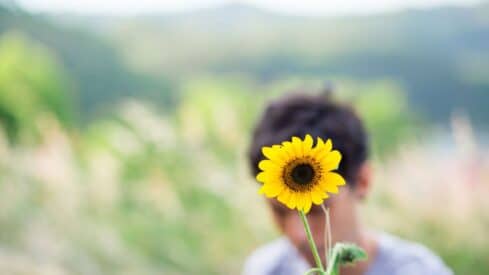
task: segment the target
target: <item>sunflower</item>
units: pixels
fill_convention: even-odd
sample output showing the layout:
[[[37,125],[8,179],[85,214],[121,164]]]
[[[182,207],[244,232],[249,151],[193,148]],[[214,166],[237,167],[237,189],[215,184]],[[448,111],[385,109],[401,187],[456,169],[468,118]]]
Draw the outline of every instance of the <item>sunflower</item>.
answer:
[[[306,135],[304,141],[297,137],[292,137],[291,141],[286,141],[279,145],[274,145],[270,147],[262,147],[262,153],[267,158],[259,162],[259,167],[262,171],[255,177],[258,181],[263,183],[262,187],[259,189],[259,193],[271,198],[275,197],[282,203],[291,209],[296,209],[308,213],[313,203],[317,205],[322,204],[324,200],[328,198],[328,193],[338,193],[338,186],[344,185],[345,181],[341,175],[332,171],[338,168],[341,158],[340,152],[336,150],[332,150],[333,145],[330,139],[325,142],[318,136],[316,144],[313,148],[313,139],[310,135]]]

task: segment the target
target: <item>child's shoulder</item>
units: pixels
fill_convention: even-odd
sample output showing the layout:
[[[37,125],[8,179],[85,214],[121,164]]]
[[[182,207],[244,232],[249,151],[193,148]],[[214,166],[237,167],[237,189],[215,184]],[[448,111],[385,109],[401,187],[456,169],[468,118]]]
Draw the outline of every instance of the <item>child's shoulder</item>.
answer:
[[[374,274],[430,274],[449,275],[453,273],[450,270],[436,254],[421,244],[405,240],[395,236],[385,233],[378,233],[378,249],[376,257],[369,270],[367,275]]]
[[[297,253],[288,240],[284,237],[278,239],[264,245],[256,249],[247,259],[244,264],[243,275],[250,275],[273,274],[279,274],[278,270],[288,261],[297,257],[292,254]]]

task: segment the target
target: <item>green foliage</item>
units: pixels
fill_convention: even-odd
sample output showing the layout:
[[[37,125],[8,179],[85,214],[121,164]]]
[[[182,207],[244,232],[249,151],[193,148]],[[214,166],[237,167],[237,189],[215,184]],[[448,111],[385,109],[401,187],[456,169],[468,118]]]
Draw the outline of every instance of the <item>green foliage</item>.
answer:
[[[338,243],[333,247],[327,269],[325,274],[332,275],[340,275],[339,269],[343,265],[350,265],[354,264],[358,261],[367,260],[367,255],[365,251],[354,244],[346,243]]]
[[[415,114],[413,106],[409,106],[402,89],[392,81],[378,81],[371,84],[365,82],[360,86],[356,86],[357,93],[353,95],[353,101],[355,106],[364,120],[370,136],[370,140],[373,151],[377,156],[384,156],[388,153],[390,153],[405,141],[413,137],[417,137],[416,133],[423,129],[423,125],[420,121],[419,115]]]
[[[173,106],[178,98],[178,93],[169,93],[172,84],[167,81],[165,75],[156,77],[138,72],[132,68],[128,68],[118,53],[117,47],[109,42],[106,35],[99,36],[91,32],[84,31],[80,29],[53,23],[54,19],[46,16],[37,16],[29,14],[21,10],[7,10],[0,5],[0,35],[11,32],[20,33],[35,44],[41,44],[55,54],[59,62],[63,67],[63,73],[70,78],[70,85],[69,89],[72,94],[70,105],[76,108],[75,117],[76,126],[84,125],[90,121],[95,120],[100,116],[108,115],[117,105],[118,101],[129,98],[138,98],[160,103],[161,107],[169,109]]]
[[[5,127],[8,135],[13,140],[20,138],[28,138],[38,136],[36,122],[43,116],[53,114],[65,127],[73,122],[73,112],[71,104],[71,96],[67,91],[68,84],[63,70],[48,50],[17,33],[11,33],[0,37],[0,81],[0,124]]]
[[[254,90],[258,87],[248,80],[240,78],[233,78],[203,77],[205,78],[188,79],[182,88],[182,102],[177,114],[178,123],[187,139],[192,139],[194,144],[202,146],[210,146],[216,150],[224,162],[229,163],[235,158],[236,154],[235,150],[236,144],[242,144],[247,141],[247,136],[242,134],[251,131],[252,124],[259,111],[258,107],[260,102],[263,101],[263,96]]]
[[[312,18],[297,18],[263,12],[246,6],[233,6],[218,8],[208,12],[198,11],[176,15],[161,15],[113,20],[105,18],[106,22],[113,22],[114,28],[107,33],[115,33],[114,38],[128,61],[136,67],[141,68],[154,74],[168,76],[183,82],[189,77],[205,73],[245,75],[267,84],[288,75],[307,77],[315,76],[329,81],[331,76],[344,76],[359,81],[393,80],[403,87],[406,99],[417,113],[432,121],[445,123],[454,109],[464,109],[478,125],[486,126],[489,114],[483,104],[489,101],[487,77],[489,70],[487,59],[487,40],[489,29],[486,18],[489,13],[489,5],[482,4],[473,8],[442,8],[423,11],[409,11],[391,14],[361,17],[335,18],[322,17]]]

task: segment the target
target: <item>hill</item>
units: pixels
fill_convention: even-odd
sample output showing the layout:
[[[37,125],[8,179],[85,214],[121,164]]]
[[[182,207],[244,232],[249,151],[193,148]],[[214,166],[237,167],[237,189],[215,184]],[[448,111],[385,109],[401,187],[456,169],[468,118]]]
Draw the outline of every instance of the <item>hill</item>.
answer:
[[[107,106],[113,103],[115,98],[134,96],[132,97],[144,96],[148,98],[154,98],[166,102],[161,98],[162,90],[167,89],[167,83],[135,72],[123,64],[123,60],[115,48],[102,38],[90,32],[77,28],[73,28],[53,23],[49,16],[32,15],[20,10],[11,4],[9,8],[0,6],[0,39],[8,33],[19,33],[46,47],[56,57],[63,67],[71,81],[71,89],[73,90],[75,107],[81,122],[93,118],[99,114],[106,112]]]
[[[66,14],[29,15],[21,12],[13,13],[2,12],[0,30],[19,29],[38,39],[56,52],[77,81],[83,113],[90,113],[103,103],[110,103],[122,96],[149,98],[170,106],[179,96],[178,87],[193,77],[210,74],[225,77],[239,74],[262,84],[292,77],[303,77],[330,80],[348,78],[360,82],[387,79],[396,82],[406,93],[413,112],[421,114],[432,121],[445,123],[453,112],[463,110],[480,126],[487,126],[489,111],[486,106],[489,99],[489,3],[470,8],[450,7],[408,11],[371,16],[337,17],[297,17],[280,15],[243,5],[230,5],[210,9],[171,14],[156,14],[131,17],[77,16]]]
[[[230,74],[243,74],[264,82],[289,76],[315,76],[326,80],[339,76],[361,80],[382,79],[391,79],[398,82],[407,93],[414,111],[423,113],[433,120],[445,122],[452,112],[460,109],[467,112],[480,126],[489,120],[489,113],[485,107],[489,99],[489,4],[482,4],[473,8],[448,7],[425,10],[414,10],[375,16],[329,18],[284,16],[241,5],[233,5],[212,9],[176,14],[165,14],[134,17],[91,18],[87,23],[96,20],[101,25],[110,27],[103,30],[122,50],[126,59],[136,67],[155,75],[182,78],[201,73]]]

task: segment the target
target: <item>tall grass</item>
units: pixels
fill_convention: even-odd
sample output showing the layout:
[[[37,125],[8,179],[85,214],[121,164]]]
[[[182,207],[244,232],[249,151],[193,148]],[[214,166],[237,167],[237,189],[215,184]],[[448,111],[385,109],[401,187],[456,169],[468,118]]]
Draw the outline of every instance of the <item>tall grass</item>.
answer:
[[[41,133],[40,142],[35,144],[10,144],[5,134],[0,135],[0,274],[238,274],[245,256],[259,245],[276,235],[260,197],[255,194],[256,186],[248,173],[244,160],[248,131],[239,127],[228,130],[243,118],[240,108],[226,108],[226,117],[208,107],[195,108],[191,100],[181,105],[176,117],[160,115],[147,106],[132,101],[122,105],[116,119],[95,122],[82,133],[65,130],[55,118],[48,116],[37,118],[35,122]],[[400,152],[375,163],[378,183],[366,205],[364,216],[368,223],[423,243],[440,253],[448,264],[459,274],[488,274],[489,241],[486,237],[489,222],[487,197],[489,193],[489,155],[474,143],[466,124],[457,121],[453,132],[458,142],[448,150],[426,143],[404,145]]]

